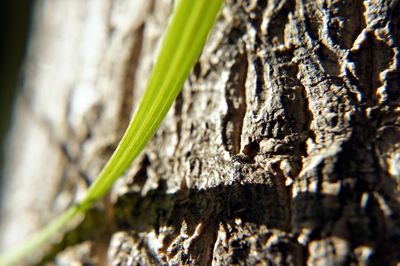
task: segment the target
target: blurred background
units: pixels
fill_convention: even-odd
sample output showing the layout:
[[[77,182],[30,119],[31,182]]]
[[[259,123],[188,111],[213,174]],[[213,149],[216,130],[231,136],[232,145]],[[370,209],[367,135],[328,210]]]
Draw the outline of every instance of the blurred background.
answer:
[[[29,30],[30,15],[34,5],[35,0],[16,0],[12,1],[2,1],[0,11],[0,34],[1,38],[0,45],[0,194],[3,180],[2,171],[6,155],[4,151],[6,140],[6,136],[11,123],[12,113],[12,108],[20,75],[21,68],[26,48]]]

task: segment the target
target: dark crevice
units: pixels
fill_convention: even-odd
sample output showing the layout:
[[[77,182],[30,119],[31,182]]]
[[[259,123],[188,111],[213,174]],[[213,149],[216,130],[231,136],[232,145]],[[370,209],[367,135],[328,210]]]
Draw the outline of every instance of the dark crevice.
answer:
[[[224,119],[223,124],[223,131],[222,135],[224,144],[225,146],[231,154],[238,154],[240,151],[243,122],[246,112],[246,89],[245,85],[248,69],[247,53],[245,49],[244,53],[238,53],[236,57],[234,65],[231,67],[230,74],[225,89],[225,97],[228,107],[227,114]]]
[[[393,44],[391,48],[392,48],[394,52],[394,48],[400,49],[400,18],[399,14],[400,6],[400,1],[393,1],[391,8],[389,12],[389,19],[390,23],[388,23],[391,36],[393,40]],[[398,103],[400,100],[400,71],[398,67],[396,69],[391,71],[386,75],[386,79],[388,98],[389,102]],[[393,57],[393,60],[397,60],[398,65],[400,61],[400,56],[397,52],[397,58]]]
[[[320,42],[316,51],[317,55],[318,55],[320,60],[319,61],[327,74],[335,77],[339,75],[341,71],[341,67],[339,61],[340,61],[337,55],[331,50],[327,47],[321,42]]]
[[[176,129],[177,139],[177,143],[175,147],[175,153],[179,147],[181,139],[182,129],[182,117],[183,99],[182,92],[180,92],[177,97],[174,104],[174,117],[176,121]]]
[[[248,20],[251,24],[257,31],[258,32],[260,32],[263,15],[262,16],[263,12],[267,6],[268,2],[265,0],[257,0],[257,4],[256,4],[254,9],[252,10],[251,11],[250,15],[248,18]]]
[[[321,22],[318,17],[316,17],[315,11],[310,5],[314,3],[315,5],[315,2],[310,1],[310,2],[303,0],[301,0],[301,7],[303,10],[304,17],[302,19],[302,23],[305,32],[311,40],[313,42],[320,40],[319,33],[319,28],[322,23]]]
[[[201,76],[202,72],[202,67],[200,62],[198,62],[194,65],[193,70],[193,74],[197,81]]]
[[[350,49],[356,39],[362,31],[366,26],[364,16],[365,8],[364,1],[360,0],[355,0],[351,1],[339,1],[331,2],[329,7],[325,10],[329,10],[327,15],[329,19],[327,25],[329,31],[329,35],[332,40],[334,44],[339,44],[342,48],[346,49]]]
[[[150,161],[148,156],[145,153],[138,164],[139,168],[135,174],[133,175],[131,179],[132,181],[133,182],[128,185],[133,185],[133,184],[141,188],[145,185],[145,183],[147,180],[148,176],[147,172],[147,168],[150,164]]]
[[[310,105],[306,89],[300,81],[298,79],[298,83],[301,88],[301,94],[303,101],[304,121],[303,128],[303,132],[306,132],[307,137],[311,137],[314,142],[316,138],[315,133],[312,129],[311,125],[314,118],[313,112],[310,109]],[[307,139],[305,136],[303,140],[299,145],[299,154],[300,154],[304,156],[308,156],[306,141]]]
[[[260,97],[261,94],[262,96],[262,92],[265,88],[264,69],[264,64],[261,58],[261,57],[258,56],[254,59],[253,64],[256,74],[256,80],[255,93],[256,97]]]
[[[376,39],[373,32],[369,32],[365,41],[361,44],[360,48],[350,53],[348,59],[355,64],[355,75],[359,85],[358,89],[361,93],[363,97],[363,101],[366,105],[371,106],[378,102],[376,92],[377,88],[382,85],[379,76],[381,72],[388,68],[392,61],[394,54],[393,50],[384,42]]]
[[[247,161],[253,162],[256,155],[259,153],[260,149],[259,143],[257,141],[253,141],[249,140],[249,143],[243,146],[242,154],[246,156],[246,157],[250,159]]]
[[[289,14],[294,12],[295,5],[295,1],[291,0],[286,0],[284,1],[278,1],[279,6],[274,8],[274,11],[270,19],[270,22],[267,29],[268,35],[267,37],[270,43],[274,43],[272,44],[279,45],[284,44],[284,36],[286,24],[288,23],[289,18]]]

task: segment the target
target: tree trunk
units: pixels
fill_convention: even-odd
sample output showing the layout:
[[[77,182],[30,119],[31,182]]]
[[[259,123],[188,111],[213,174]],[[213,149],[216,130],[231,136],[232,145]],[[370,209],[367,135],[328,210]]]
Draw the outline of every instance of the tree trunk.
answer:
[[[395,265],[400,262],[400,150],[399,59],[400,55],[399,0],[352,1],[270,0],[238,1],[228,0],[204,51],[168,116],[144,152],[103,201],[98,203],[86,216],[30,259],[64,265],[80,262],[85,265],[277,265]],[[20,243],[26,235],[39,228],[57,214],[81,198],[115,148],[143,91],[172,7],[171,0],[139,1],[37,0],[33,30],[9,143],[0,231],[2,248]]]

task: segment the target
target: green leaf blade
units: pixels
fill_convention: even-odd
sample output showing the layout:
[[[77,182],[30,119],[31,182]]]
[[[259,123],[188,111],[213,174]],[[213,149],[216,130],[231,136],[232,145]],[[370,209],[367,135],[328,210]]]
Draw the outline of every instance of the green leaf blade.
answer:
[[[122,175],[131,164],[133,160],[137,157],[149,140],[155,133],[180,91],[188,75],[200,54],[206,40],[208,33],[213,25],[223,0],[215,0],[211,1],[203,0],[181,0],[178,4],[174,13],[166,34],[158,60],[155,65],[144,95],[126,132],[115,152],[106,166],[89,191],[87,197],[86,201],[92,201],[102,196],[107,192],[118,177]],[[201,31],[197,34],[199,28]]]

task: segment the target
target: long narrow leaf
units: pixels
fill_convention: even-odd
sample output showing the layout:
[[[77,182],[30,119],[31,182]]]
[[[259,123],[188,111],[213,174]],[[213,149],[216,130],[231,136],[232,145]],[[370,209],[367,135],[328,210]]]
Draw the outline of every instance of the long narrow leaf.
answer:
[[[192,68],[199,56],[224,0],[180,0],[176,6],[169,25],[157,60],[147,85],[144,95],[124,135],[117,148],[95,181],[89,189],[84,199],[79,203],[71,207],[43,229],[35,234],[17,249],[0,256],[0,265],[11,265],[16,263],[31,252],[46,242],[56,233],[64,228],[66,224],[78,214],[86,211],[94,201],[105,195],[110,189],[112,185],[128,168],[154,134],[179,93]]]

